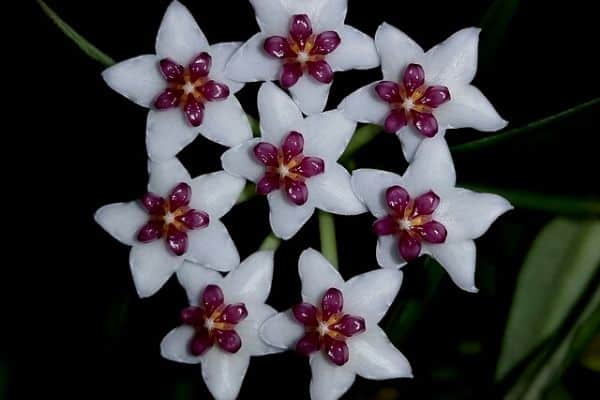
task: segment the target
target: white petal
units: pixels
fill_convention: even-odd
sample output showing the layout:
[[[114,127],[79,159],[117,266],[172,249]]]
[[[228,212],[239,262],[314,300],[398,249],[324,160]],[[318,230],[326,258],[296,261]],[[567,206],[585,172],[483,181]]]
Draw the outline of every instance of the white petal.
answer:
[[[402,272],[392,269],[379,269],[358,275],[348,281],[344,289],[344,311],[350,314],[361,316],[367,320],[367,330],[376,325],[383,317],[394,300],[401,286],[402,280]]]
[[[142,55],[116,64],[106,69],[102,72],[102,76],[105,81],[110,87],[130,100],[144,107],[150,107],[158,96],[166,88],[166,83],[161,74],[159,68],[159,61],[157,56],[153,55]]]
[[[238,100],[235,96],[229,96],[227,99],[219,101],[209,101],[205,103],[204,118],[202,123],[198,128],[201,134],[210,140],[222,145],[229,147],[234,146],[253,137],[251,127],[247,116]]]
[[[189,352],[189,344],[195,333],[194,327],[182,325],[169,332],[163,339],[160,345],[161,353],[162,357],[177,362],[191,364],[196,364],[201,362],[201,356],[195,356]]]
[[[210,48],[209,53],[212,59],[212,65],[210,71],[210,79],[226,84],[230,90],[230,94],[234,94],[243,88],[244,84],[239,81],[233,80],[226,76],[226,66],[232,56],[241,46],[243,42],[225,42],[212,45]]]
[[[307,115],[319,113],[323,111],[327,102],[331,83],[325,84],[317,81],[309,75],[305,74],[300,77],[300,78],[289,90],[294,100],[302,112]]]
[[[337,163],[326,163],[325,168],[325,172],[311,178],[306,181],[309,189],[309,194],[311,201],[316,207],[328,212],[341,215],[356,215],[366,212],[366,209],[362,202],[358,199],[352,189],[351,182],[351,176],[344,167]]]
[[[384,268],[390,268],[397,269],[402,267],[407,263],[400,255],[398,247],[398,240],[396,236],[392,235],[387,235],[378,237],[376,252],[376,258],[379,265]]]
[[[340,366],[335,365],[324,356],[322,351],[311,354],[310,359],[310,363],[312,374],[312,378],[310,384],[310,395],[312,400],[336,400],[342,396],[352,385],[355,379],[355,372],[348,365]]]
[[[427,82],[431,84],[452,85],[452,83],[462,83],[467,84],[471,82],[476,74],[477,66],[477,51],[480,28],[465,28],[455,33],[443,42],[435,46],[426,52],[421,61]]]
[[[146,130],[146,146],[149,157],[156,161],[165,161],[173,157],[197,137],[199,128],[194,127],[189,124],[180,108],[174,108],[166,110],[151,110],[148,114]]]
[[[244,187],[245,183],[245,179],[230,175],[230,174],[224,171],[219,171],[195,177],[191,182],[192,196],[190,206],[195,209],[204,211],[208,213],[210,218],[220,218],[228,212],[234,206]]]
[[[341,156],[352,137],[356,127],[356,123],[348,118],[341,112],[337,110],[333,110],[327,112],[311,115],[296,124],[292,125],[290,129],[300,132],[304,138],[304,154],[310,156],[314,156],[322,158],[327,161],[335,161]]]
[[[240,302],[247,302],[264,303],[268,296],[271,288],[273,273],[273,259],[274,255],[273,251],[257,251],[244,260],[240,265],[229,273],[224,280],[222,286],[224,293],[226,293],[229,302],[235,303]]]
[[[341,43],[332,53],[327,56],[326,60],[330,65],[334,71],[344,71],[354,69],[370,69],[379,66],[379,57],[377,53],[373,39],[364,33],[348,25],[345,25],[336,32],[340,35]]]
[[[464,241],[440,244],[423,244],[424,250],[432,255],[448,273],[456,285],[466,291],[476,293],[478,290],[475,285],[476,246],[473,240],[464,240]]]
[[[423,55],[423,49],[409,37],[401,31],[388,23],[384,23],[379,26],[375,35],[375,43],[378,52],[381,58],[382,73],[385,80],[389,80],[397,82],[401,81],[405,69],[407,65],[415,61],[419,57]]]
[[[271,81],[279,79],[280,72],[282,67],[281,61],[267,54],[264,49],[264,42],[268,35],[258,33],[253,36],[246,42],[233,54],[226,67],[225,73],[228,78],[241,82]]]
[[[383,125],[386,118],[390,111],[389,105],[380,99],[376,94],[375,87],[379,82],[375,82],[359,89],[352,93],[343,100],[338,107],[347,117],[353,120],[364,123],[371,123],[379,125]]]
[[[133,246],[130,253],[129,261],[131,271],[138,295],[142,298],[151,296],[159,290],[184,261],[183,257],[179,257],[170,252],[164,240],[157,240],[150,243]]]
[[[290,131],[290,127],[299,123],[302,119],[302,115],[298,107],[287,94],[272,83],[266,82],[260,88],[258,94],[258,109],[260,121],[260,129],[264,140],[279,147],[282,143],[283,139]]]
[[[267,319],[262,325],[260,329],[260,335],[263,340],[272,346],[282,349],[294,349],[298,341],[302,338],[305,333],[304,327],[295,320],[291,310],[287,310],[287,311],[279,313]]]
[[[389,213],[385,198],[385,192],[389,187],[397,185],[404,186],[403,178],[396,174],[382,170],[370,169],[360,169],[353,171],[351,182],[354,191],[358,197],[367,207],[372,214],[377,218],[383,217]]]
[[[176,185],[183,182],[184,183],[191,184],[191,177],[181,162],[176,158],[172,158],[167,161],[159,163],[158,162],[150,161],[148,165],[149,175],[148,191],[162,197],[166,197],[169,195]]]
[[[410,365],[408,361],[403,355],[389,340],[381,328],[377,326],[369,326],[364,333],[355,336],[348,340],[348,344],[350,353],[350,361],[357,374],[367,379],[379,380],[406,377],[412,377],[412,373]]]
[[[317,306],[321,304],[322,297],[329,288],[336,288],[343,291],[344,287],[344,281],[339,273],[321,253],[309,247],[301,253],[299,260],[299,273],[302,284],[302,297],[303,301]]]
[[[215,345],[201,357],[202,369],[202,376],[210,392],[216,400],[236,400],[249,365],[250,357],[247,353],[240,351],[234,354],[224,352]]]
[[[270,213],[269,217],[271,228],[276,236],[285,240],[289,239],[295,235],[314,213],[314,206],[309,199],[304,205],[300,206],[296,205],[289,200],[282,190],[277,190],[268,194],[267,197],[270,208]]]
[[[287,36],[289,24],[289,19],[291,14],[284,5],[281,0],[249,0],[254,9],[257,22],[260,28],[264,33],[282,35]]]
[[[231,174],[245,178],[254,182],[258,182],[265,174],[265,169],[264,165],[258,162],[255,157],[253,150],[256,145],[264,140],[260,138],[255,138],[242,143],[224,152],[221,158],[222,165],[224,170]]]
[[[199,299],[207,285],[212,284],[221,285],[223,278],[218,272],[211,269],[205,268],[197,264],[187,261],[185,261],[177,272],[177,277],[179,282],[186,292],[190,305],[199,305]]]
[[[204,34],[187,8],[178,1],[175,0],[169,5],[161,23],[156,40],[156,53],[161,58],[170,58],[185,67],[198,55],[202,52],[209,50],[209,44]]]
[[[440,196],[454,186],[456,181],[456,175],[454,166],[451,155],[446,142],[442,136],[438,136],[422,141],[416,152],[413,160],[402,177],[405,184],[405,188],[410,193],[411,197],[415,197],[432,190]]]
[[[434,218],[446,227],[448,234],[445,242],[452,242],[467,239],[476,239],[485,233],[493,222],[501,215],[514,207],[505,199],[495,194],[479,193],[464,189],[457,189],[448,193],[441,200],[439,205],[434,214]]]
[[[185,256],[189,260],[198,263],[205,267],[219,271],[229,271],[238,265],[240,261],[237,249],[228,231],[221,221],[217,219],[212,219],[207,227],[195,230],[188,231],[189,249]]]
[[[289,15],[287,21],[293,14],[307,14],[311,20],[313,31],[317,33],[328,30],[337,30],[344,22],[347,11],[347,4],[348,0],[305,0],[301,1],[293,0],[281,0]],[[287,28],[285,32],[287,34]]]
[[[128,203],[115,203],[104,206],[97,210],[94,216],[95,221],[107,232],[116,239],[125,244],[132,245],[139,243],[136,238],[140,229],[148,220],[148,215],[136,200]]]
[[[457,85],[451,88],[451,100],[434,111],[440,125],[455,129],[468,127],[482,131],[496,131],[504,128],[508,123],[498,113],[486,97],[482,94],[480,90],[471,85]]]
[[[236,332],[240,335],[245,352],[253,356],[259,356],[281,352],[282,349],[268,345],[260,338],[259,331],[265,320],[277,314],[276,310],[269,306],[263,303],[253,303],[245,301],[245,303],[248,313],[248,317],[236,325]]]
[[[418,147],[426,138],[421,134],[412,126],[406,126],[396,133],[397,136],[401,143],[402,147],[403,154],[405,158],[409,162],[413,160],[415,154]],[[441,130],[435,136],[445,136],[445,131]]]

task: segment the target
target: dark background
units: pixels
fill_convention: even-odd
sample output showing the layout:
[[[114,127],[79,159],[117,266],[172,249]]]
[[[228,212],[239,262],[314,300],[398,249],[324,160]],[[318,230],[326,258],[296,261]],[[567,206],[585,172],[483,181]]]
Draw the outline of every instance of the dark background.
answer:
[[[139,198],[147,184],[144,138],[146,111],[107,88],[100,77],[103,66],[85,56],[31,3],[27,23],[29,58],[25,63],[28,85],[18,116],[26,123],[10,137],[25,140],[15,150],[31,168],[8,198],[12,201],[27,197],[32,208],[9,232],[21,259],[4,266],[16,271],[24,287],[9,298],[4,328],[10,338],[2,343],[2,382],[8,382],[8,396],[16,398],[38,391],[63,398],[208,398],[199,367],[174,363],[161,358],[158,346],[163,336],[178,323],[179,310],[186,305],[185,295],[173,279],[156,295],[143,301],[136,297],[128,266],[128,248],[115,241],[93,222],[93,212],[103,204]],[[423,306],[414,323],[393,341],[412,363],[415,379],[380,382],[358,379],[346,399],[500,398],[505,387],[494,385],[493,376],[516,278],[525,254],[539,229],[552,215],[518,209],[502,217],[478,243],[477,296],[458,290],[445,274],[434,294],[428,292],[437,266],[426,268],[421,261],[405,268],[405,284],[392,311],[414,298]],[[598,96],[597,21],[589,0],[554,1],[524,0],[499,48],[483,60],[475,82],[514,128]],[[588,196],[598,194],[596,109],[489,149],[454,156],[460,183],[475,183],[557,194]],[[117,61],[153,51],[156,32],[169,1],[131,0],[74,1],[48,0],[49,5],[81,34]],[[350,1],[347,22],[372,36],[383,20],[399,27],[427,49],[462,27],[478,25],[492,1]],[[307,398],[310,373],[307,361],[291,353],[253,359],[239,398]],[[257,30],[251,6],[243,0],[199,1],[182,1],[189,7],[211,43],[248,39]],[[291,240],[282,245],[276,256],[276,269],[270,303],[281,311],[299,300],[297,257],[306,246],[319,247],[317,223],[314,218]],[[346,277],[375,268],[375,237],[370,234],[371,216],[336,217],[341,272]],[[224,218],[243,259],[255,250],[269,231],[266,202],[261,197],[237,207]],[[405,166],[396,137],[382,134],[356,157],[358,165],[402,172]],[[219,169],[223,148],[200,137],[180,154],[192,176]],[[332,108],[351,91],[380,77],[377,70],[337,73],[328,108]],[[576,366],[566,373],[566,385],[578,398],[586,398],[584,385],[594,378]],[[259,85],[251,83],[238,96],[248,113],[256,115],[255,97]],[[465,129],[446,136],[452,145],[483,136]],[[383,327],[394,326],[388,317]]]

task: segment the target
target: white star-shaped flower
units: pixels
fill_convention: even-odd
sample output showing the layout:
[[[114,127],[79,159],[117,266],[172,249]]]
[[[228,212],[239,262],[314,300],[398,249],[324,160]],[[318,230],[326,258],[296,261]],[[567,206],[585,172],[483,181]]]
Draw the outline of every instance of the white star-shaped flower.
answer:
[[[239,264],[239,254],[226,228],[219,219],[234,206],[244,186],[244,180],[222,171],[202,175],[192,179],[182,164],[175,158],[163,163],[149,162],[149,175],[148,192],[138,201],[110,204],[99,209],[95,215],[96,222],[117,240],[132,247],[129,262],[135,286],[140,297],[148,297],[158,291],[175,271],[187,260],[221,271],[228,271]]]
[[[300,110],[290,97],[272,83],[268,82],[262,85],[258,94],[258,106],[262,136],[243,143],[226,151],[222,157],[223,168],[229,173],[240,176],[257,183],[257,193],[267,196],[270,207],[270,223],[273,231],[279,238],[288,239],[295,235],[311,216],[316,208],[336,214],[353,215],[363,213],[365,209],[352,190],[348,171],[337,162],[353,134],[356,124],[337,110],[313,115],[303,118]]]
[[[501,215],[513,207],[508,201],[496,194],[478,193],[455,187],[456,175],[451,156],[444,139],[440,137],[425,141],[419,146],[412,162],[402,177],[390,172],[371,169],[359,169],[353,172],[352,183],[355,192],[364,202],[369,210],[377,219],[373,226],[374,233],[379,236],[376,252],[378,264],[384,268],[398,268],[422,254],[429,254],[445,268],[456,285],[467,291],[476,292],[475,279],[476,251],[474,240],[484,234],[493,222]]]
[[[194,140],[199,133],[210,140],[229,147],[235,145],[252,136],[248,119],[234,94],[242,88],[243,84],[227,78],[224,73],[225,65],[233,53],[242,43],[221,43],[210,46],[204,34],[188,10],[179,1],[173,1],[169,6],[162,21],[156,40],[156,54],[139,56],[119,63],[105,70],[102,75],[107,84],[113,89],[141,106],[150,108],[146,131],[146,144],[149,157],[156,161],[163,161],[171,158]]]
[[[320,253],[312,249],[307,249],[301,255],[299,261],[299,272],[302,283],[302,302],[286,312],[280,313],[268,319],[261,328],[261,338],[271,345],[283,349],[293,349],[309,357],[312,374],[310,386],[310,395],[313,400],[334,400],[343,395],[353,383],[356,375],[369,379],[377,380],[404,377],[412,377],[411,368],[405,357],[394,347],[378,324],[385,314],[399,291],[402,281],[402,272],[391,269],[382,269],[361,274],[345,282],[340,275]]]
[[[161,353],[165,358],[178,362],[192,364],[201,363],[203,379],[216,400],[232,400],[237,397],[252,356],[260,356],[281,351],[263,342],[259,336],[259,328],[266,319],[276,314],[275,310],[265,303],[271,288],[273,269],[273,251],[259,251],[249,257],[224,277],[214,271],[186,262],[177,274],[179,281],[185,289],[191,306],[183,310],[181,314],[182,324],[166,335],[161,344]]]
[[[318,113],[324,110],[335,72],[353,69],[369,69],[379,66],[379,60],[372,38],[350,26],[344,24],[347,10],[347,0],[249,0],[254,8],[258,24],[261,31],[248,40],[232,57],[227,66],[226,73],[229,78],[242,82],[269,81],[279,80],[281,86],[288,89],[304,114]]]
[[[436,135],[443,136],[446,130],[469,127],[482,131],[495,131],[503,128],[508,124],[499,115],[492,105],[476,87],[470,84],[476,74],[479,28],[467,28],[459,31],[426,52],[404,33],[385,22],[378,29],[375,38],[376,47],[381,58],[381,67],[384,80],[373,83],[359,89],[347,97],[339,106],[348,117],[360,122],[382,125],[387,132],[396,133],[402,144],[403,151],[407,160],[411,160],[419,144],[425,139]]]

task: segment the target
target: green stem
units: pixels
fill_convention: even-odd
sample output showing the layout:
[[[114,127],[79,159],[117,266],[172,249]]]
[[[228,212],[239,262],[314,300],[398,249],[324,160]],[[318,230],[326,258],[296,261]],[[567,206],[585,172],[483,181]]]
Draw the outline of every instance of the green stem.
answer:
[[[44,13],[54,22],[57,27],[81,49],[85,53],[91,58],[99,62],[108,67],[116,63],[113,59],[93,45],[83,37],[76,32],[72,27],[65,22],[42,0],[37,0],[38,5],[39,5]]]
[[[281,243],[281,240],[278,238],[272,233],[270,233],[263,241],[259,248],[259,250],[270,250],[274,251],[277,250]]]
[[[335,226],[333,215],[319,210],[318,216],[321,247],[321,252],[331,263],[334,267],[338,268],[338,261],[336,237]]]
[[[599,97],[573,107],[553,115],[533,122],[521,127],[509,130],[493,135],[451,147],[452,153],[457,153],[489,147],[503,141],[529,132],[533,130],[538,129],[552,123],[597,105],[600,103],[600,97]]]
[[[237,201],[237,204],[243,203],[249,200],[254,197],[256,193],[255,186],[254,184],[250,183],[249,183],[245,185],[245,186]]]
[[[340,162],[344,164],[350,160],[354,154],[364,146],[374,139],[376,136],[382,132],[382,128],[377,125],[369,124],[361,127],[362,128],[357,129],[343,154],[340,159]]]
[[[546,212],[563,215],[600,216],[600,199],[596,198],[574,198],[569,196],[553,195],[510,189],[497,188],[479,185],[465,184],[460,186],[479,192],[483,192],[494,193],[504,197],[517,207],[530,210]]]

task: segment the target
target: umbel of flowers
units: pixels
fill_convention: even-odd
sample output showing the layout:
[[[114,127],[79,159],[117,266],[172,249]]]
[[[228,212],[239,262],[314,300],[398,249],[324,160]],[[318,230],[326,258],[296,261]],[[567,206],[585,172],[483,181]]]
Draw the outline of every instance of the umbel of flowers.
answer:
[[[398,269],[425,253],[436,259],[460,288],[475,293],[475,239],[512,206],[502,197],[455,188],[455,169],[444,135],[448,129],[468,127],[491,132],[507,125],[482,93],[470,83],[476,72],[478,29],[465,28],[426,52],[399,30],[383,22],[374,39],[344,23],[348,0],[251,0],[260,31],[245,42],[210,44],[188,10],[176,0],[169,5],[158,31],[155,54],[139,56],[116,64],[102,73],[109,87],[149,110],[146,131],[149,185],[133,202],[108,204],[96,212],[95,221],[117,240],[131,247],[129,265],[139,297],[153,296],[175,273],[190,302],[180,313],[181,324],[166,335],[160,346],[163,357],[181,363],[200,364],[203,379],[216,400],[237,398],[251,358],[291,349],[308,358],[313,375],[308,389],[313,400],[337,399],[346,392],[357,375],[369,379],[412,377],[410,365],[378,325],[401,287],[402,274]],[[234,207],[248,179],[256,185],[256,194],[266,196],[270,208],[269,221],[274,235],[291,240],[317,209],[339,215],[374,214],[373,232],[378,238],[375,260],[382,267],[344,281],[337,270],[318,252],[309,248],[300,255],[298,268],[302,286],[301,299],[289,311],[278,312],[265,303],[272,285],[274,263],[272,251],[259,251],[242,261],[221,218]],[[357,122],[375,123],[398,136],[409,165],[403,175],[365,168],[350,172],[337,162],[352,138]],[[199,134],[228,148],[221,157],[223,170],[192,178],[175,155]],[[323,112],[336,71],[373,68],[381,65],[383,79],[352,92],[336,109]],[[247,82],[262,81],[257,100],[260,120],[260,137],[252,138],[249,121],[235,95]]]

